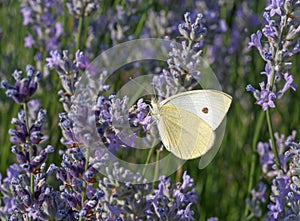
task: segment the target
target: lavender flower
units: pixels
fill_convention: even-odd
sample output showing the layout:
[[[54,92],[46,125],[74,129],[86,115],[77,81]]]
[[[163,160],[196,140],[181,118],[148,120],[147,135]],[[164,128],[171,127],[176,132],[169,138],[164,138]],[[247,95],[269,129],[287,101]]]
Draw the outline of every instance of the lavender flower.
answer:
[[[295,139],[296,133],[295,130],[292,134],[286,137],[283,135],[280,136],[276,133],[276,142],[282,167],[279,170],[275,164],[274,155],[271,151],[269,143],[258,143],[258,150],[262,167],[264,178],[271,182],[271,188],[270,201],[267,206],[268,210],[266,220],[295,220],[299,219],[299,211],[300,187],[298,169],[299,165],[299,151],[300,145],[294,141]],[[252,198],[247,200],[248,203],[254,216],[259,217],[263,216],[260,208],[261,204],[266,202],[265,196],[264,194],[266,190],[265,184],[260,183],[257,189],[252,190]]]
[[[132,106],[129,110],[129,118],[130,124],[133,128],[137,128],[142,129],[145,131],[149,131],[150,130],[150,126],[151,116],[148,116],[148,107],[146,103],[145,103],[143,99],[139,99],[136,105]]]
[[[133,8],[128,6],[126,7],[119,5],[118,4],[114,10],[113,9],[112,19],[110,23],[109,22],[108,27],[110,31],[110,37],[114,45],[118,43],[123,42],[127,40],[131,40],[135,37],[139,37],[138,36],[134,36],[134,33],[132,33],[132,29],[133,31],[134,29],[130,27],[136,27],[141,16],[137,15],[137,11]]]
[[[178,29],[181,35],[186,39],[193,42],[198,42],[203,39],[203,38],[207,31],[202,22],[203,15],[202,14],[198,14],[193,24],[191,18],[191,13],[188,12],[184,14],[185,19],[185,23],[179,24]]]
[[[41,132],[45,129],[46,117],[46,111],[40,108],[42,107],[37,100],[30,100],[31,96],[35,93],[37,87],[37,83],[41,77],[41,73],[35,73],[35,69],[31,66],[27,66],[27,78],[22,78],[22,72],[15,71],[13,75],[16,81],[15,86],[11,86],[6,82],[2,82],[3,87],[7,90],[6,93],[8,97],[12,97],[17,103],[22,103],[26,109],[19,110],[18,117],[11,120],[17,129],[9,129],[10,139],[14,145],[11,148],[12,152],[14,153],[19,164],[9,168],[7,172],[7,176],[0,188],[4,196],[3,200],[5,204],[4,209],[1,208],[1,213],[6,213],[9,220],[47,220],[54,217],[58,220],[63,220],[66,216],[68,207],[59,196],[58,192],[54,198],[55,191],[46,182],[47,178],[58,169],[53,164],[46,170],[45,163],[49,153],[55,152],[51,144],[40,150],[40,146],[49,138]],[[50,198],[58,204],[52,205],[44,202]],[[32,109],[27,111],[28,107]]]
[[[281,14],[281,9],[284,3],[284,0],[271,0],[271,1],[267,7],[264,9],[269,10],[270,10],[270,15],[273,16],[276,14],[281,15],[282,13]]]
[[[78,50],[75,55],[75,60],[71,61],[69,56],[68,51],[64,50],[62,53],[59,51],[50,51],[51,57],[46,58],[47,66],[50,68],[55,69],[59,76],[60,77],[63,90],[61,90],[57,93],[61,96],[60,100],[63,104],[65,111],[69,112],[71,105],[71,96],[75,93],[76,87],[76,83],[79,82],[81,76],[84,70],[88,67],[89,63],[88,59],[83,52]]]
[[[54,50],[58,49],[60,44],[59,41],[63,33],[63,28],[61,23],[57,22],[58,18],[62,13],[62,7],[61,2],[54,0],[49,1],[45,0],[39,1],[27,0],[23,0],[21,6],[21,12],[23,16],[23,25],[30,25],[31,31],[25,39],[25,47],[34,47],[39,50],[42,50],[39,52]]]
[[[160,181],[156,189],[154,189],[154,193],[151,193],[151,186],[148,184],[142,184],[134,185],[130,183],[120,183],[114,180],[112,180],[108,177],[99,182],[99,187],[105,191],[105,198],[109,204],[105,204],[108,209],[108,214],[116,218],[122,218],[122,220],[149,220],[166,219],[172,217],[173,220],[194,220],[193,216],[194,212],[190,209],[192,204],[196,203],[197,198],[195,194],[194,183],[193,179],[189,176],[185,172],[183,176],[183,183],[171,184],[170,179],[164,177],[160,177]],[[112,172],[116,177],[117,173],[120,176],[131,176],[135,179],[141,179],[140,175],[135,175],[115,164]]]
[[[274,100],[281,98],[288,89],[296,90],[297,86],[293,82],[294,78],[289,71],[292,65],[290,61],[293,55],[298,54],[298,43],[293,39],[297,39],[298,34],[300,31],[299,21],[293,16],[297,7],[299,6],[299,2],[287,0],[272,0],[268,5],[264,14],[266,24],[262,30],[251,35],[251,40],[249,43],[249,47],[256,47],[258,50],[262,58],[267,62],[265,66],[265,71],[261,73],[267,75],[267,83],[261,82],[260,85],[260,90],[250,85],[247,86],[247,91],[251,91],[256,99],[258,105],[262,106],[263,110],[267,110],[269,108],[275,108]],[[284,83],[280,90],[280,84],[283,80]],[[262,41],[269,42],[263,45],[262,46]],[[262,39],[263,35],[267,40]]]
[[[93,0],[83,1],[85,2],[78,0],[68,0],[66,3],[66,5],[70,14],[76,16],[74,17],[79,17],[83,15],[85,16],[89,16],[92,13],[99,9],[100,1],[98,0]]]
[[[193,23],[192,20],[191,13],[188,12],[184,14],[185,19],[185,23],[179,24],[178,29],[180,33],[184,39],[181,43],[182,48],[177,48],[176,45],[172,45],[172,51],[169,53],[170,57],[167,62],[168,64],[169,70],[163,70],[161,75],[153,77],[153,84],[158,93],[157,94],[162,97],[167,97],[172,95],[187,88],[190,91],[198,82],[201,78],[201,74],[196,68],[201,64],[200,55],[202,54],[202,50],[201,50],[203,39],[206,33],[206,29],[202,23],[202,15],[198,13],[196,18]]]
[[[270,108],[275,108],[275,101],[282,97],[288,89],[296,90],[297,86],[293,82],[294,78],[289,71],[292,66],[291,59],[298,51],[299,34],[300,29],[299,22],[294,15],[299,4],[299,1],[281,0],[273,0],[268,2],[266,9],[264,13],[265,24],[264,28],[251,35],[251,40],[248,47],[256,47],[260,55],[266,62],[265,69],[261,74],[266,76],[266,81],[260,83],[260,90],[256,89],[251,85],[247,86],[246,90],[253,92],[257,104],[262,106],[263,110],[267,110]],[[299,219],[298,204],[299,195],[293,191],[291,183],[295,180],[291,172],[294,162],[297,161],[297,149],[300,147],[294,143],[295,137],[295,132],[289,137],[273,135],[271,123],[268,123],[271,138],[271,142],[265,143],[260,142],[258,145],[258,150],[264,178],[271,183],[271,188],[270,201],[267,206],[268,210],[266,220],[295,220]],[[253,210],[252,213],[256,216],[260,216],[260,210]],[[267,111],[267,117],[271,115]],[[251,208],[257,204],[254,202]]]
[[[167,12],[166,10],[162,10],[157,12],[155,10],[151,9],[148,12],[148,17],[146,21],[145,26],[143,30],[142,37],[156,37],[169,36],[173,36],[175,31],[177,31],[177,25],[178,27],[177,19],[174,12],[172,11]]]
[[[251,213],[255,217],[260,218],[262,215],[262,207],[263,203],[266,203],[266,199],[265,196],[267,187],[265,183],[261,182],[259,182],[258,186],[254,189],[251,192],[251,197],[246,199],[246,202],[250,209]]]
[[[57,192],[50,186],[45,182],[50,175],[57,169],[54,165],[50,165],[47,171],[43,171],[45,167],[39,172],[35,174],[35,183],[36,183],[33,194],[28,188],[30,181],[29,177],[25,174],[20,174],[21,170],[17,171],[13,176],[8,176],[5,180],[5,186],[1,184],[1,191],[5,191],[6,196],[9,192],[12,195],[11,198],[4,198],[4,201],[7,206],[10,206],[10,209],[5,211],[7,216],[11,220],[28,220],[31,218],[35,220],[47,220],[55,218],[57,220],[63,220],[67,217],[68,211],[68,205],[59,197],[59,193]],[[8,202],[10,199],[10,205]]]
[[[45,110],[40,109],[38,113],[37,112],[37,117],[35,121],[30,125],[30,128],[28,132],[27,130],[26,123],[25,114],[23,110],[19,111],[18,118],[13,118],[12,120],[12,124],[16,125],[16,130],[12,129],[9,130],[9,134],[11,135],[11,142],[14,144],[26,143],[26,140],[29,133],[29,139],[32,145],[33,144],[38,144],[46,140],[47,140],[47,136],[44,136],[41,131],[44,130],[43,125],[45,122],[45,118],[46,114]],[[32,120],[34,119],[29,119]]]
[[[275,163],[274,154],[271,149],[270,144],[271,143],[267,143],[259,142],[257,146],[257,151],[259,155],[260,159],[260,164],[261,162],[263,175],[266,179],[273,179],[274,177],[279,175],[280,171],[276,166]],[[279,136],[279,134],[275,132],[276,144],[278,150],[279,156],[282,166],[282,167],[285,171],[287,168],[287,160],[284,156],[284,154],[287,149],[286,142],[289,142],[295,140],[296,132],[294,131],[291,136],[286,137],[283,135]]]
[[[290,162],[287,168],[278,175],[274,179],[272,183],[272,192],[270,198],[270,202],[268,206],[268,214],[269,220],[278,219],[288,220],[290,219],[295,220],[299,219],[299,201],[300,197],[299,186],[299,175],[297,171],[299,170],[299,150],[300,146],[299,143],[294,142],[293,139],[288,139],[285,144],[290,148],[285,152],[283,157],[286,162]]]
[[[59,125],[61,128],[63,135],[61,141],[67,148],[76,147],[79,145],[79,142],[74,132],[72,120],[68,117],[66,113],[60,113],[59,116]]]
[[[206,36],[204,40],[205,41],[204,45],[212,45],[213,43],[213,39],[223,33],[227,30],[227,26],[224,19],[221,18],[221,5],[222,4],[217,1],[212,1],[206,0],[202,1],[199,1],[195,2],[195,6],[197,11],[201,11],[203,14],[202,24],[206,27],[207,31]]]
[[[150,125],[151,117],[147,115],[148,111],[147,106],[143,101],[144,100],[139,100],[137,104],[129,109],[128,106],[128,100],[127,96],[122,99],[116,98],[115,95],[110,95],[108,99],[100,96],[97,101],[95,114],[96,118],[97,126],[97,130],[104,143],[110,151],[115,152],[119,151],[121,145],[126,147],[130,146],[134,146],[134,139],[138,132],[144,131],[144,132],[150,129]],[[128,139],[124,139],[123,132],[123,127],[127,127],[126,126],[128,122],[130,124],[131,128],[135,129],[133,133],[128,135],[129,137]]]
[[[234,88],[233,90],[234,84],[227,79],[233,78],[233,74],[243,76],[250,71],[249,62],[250,64],[252,57],[248,55],[249,50],[245,39],[247,39],[251,28],[256,28],[260,23],[257,15],[251,9],[249,1],[244,1],[237,5],[230,13],[232,13],[232,18],[230,22],[230,27],[227,27],[227,23],[221,18],[222,3],[217,4],[217,2],[212,3],[209,1],[201,1],[200,6],[205,8],[204,17],[203,21],[208,30],[207,37],[205,38],[206,42],[206,52],[203,56],[209,63],[216,72],[219,81],[224,89],[232,93],[240,94],[239,88],[243,87],[243,81],[238,82],[241,87]],[[244,102],[244,98],[239,101],[243,106],[248,104]],[[201,6],[206,2],[206,6]],[[236,98],[241,97],[237,95]],[[229,34],[230,38],[227,38]],[[227,71],[229,70],[235,70],[233,71]],[[234,69],[238,68],[238,70]]]
[[[153,220],[171,217],[175,220],[194,220],[191,205],[197,202],[197,198],[195,192],[193,179],[185,172],[183,176],[183,183],[171,184],[170,179],[163,177],[160,178],[160,182],[157,189],[152,193],[152,189],[145,179],[145,184],[131,184],[135,180],[140,183],[141,176],[121,167],[116,163],[109,168],[105,162],[110,158],[99,158],[90,163],[86,170],[84,166],[86,159],[81,147],[68,149],[63,158],[62,168],[57,173],[58,178],[62,180],[63,184],[60,188],[62,192],[62,196],[69,204],[74,212],[73,217],[79,216],[93,218],[112,220]],[[99,167],[106,167],[107,174],[112,174],[99,180],[99,187],[95,188],[92,184],[96,182],[96,175]],[[129,180],[132,182],[118,182],[115,178],[125,180]],[[85,200],[82,205],[82,194],[86,194]],[[82,188],[86,182],[86,190]]]
[[[6,89],[6,95],[11,98],[17,103],[24,103],[28,102],[31,96],[36,92],[38,84],[42,76],[42,74],[34,69],[32,66],[28,65],[26,68],[27,77],[23,78],[22,79],[23,75],[22,71],[18,71],[16,70],[12,75],[15,80],[16,81],[14,86],[10,85],[7,81],[2,81],[1,83],[1,87],[5,89]]]
[[[1,201],[1,205],[3,203],[4,205],[0,207],[0,217],[4,220],[7,215],[8,214],[12,214],[13,211],[17,208],[16,204],[16,200],[14,195],[13,194],[13,190],[11,184],[12,179],[18,177],[21,172],[22,172],[22,168],[18,165],[16,164],[12,164],[7,170],[7,177],[4,178],[2,182],[2,177],[0,173],[0,188],[2,197]]]
[[[87,49],[87,53],[95,55],[95,48],[100,50],[104,50],[108,48],[112,44],[114,45],[118,43],[123,42],[127,40],[131,40],[140,36],[143,27],[139,23],[141,20],[141,16],[139,13],[144,11],[144,8],[138,9],[141,4],[134,1],[130,1],[125,4],[118,4],[110,7],[104,11],[105,16],[96,17],[91,19],[89,26],[87,39],[85,43]],[[104,43],[101,39],[110,39]],[[91,5],[94,1],[91,1]]]
[[[103,195],[100,190],[98,190],[93,187],[95,171],[91,165],[86,168],[86,156],[84,152],[84,149],[80,147],[76,147],[67,150],[63,155],[62,167],[58,170],[57,174],[57,178],[61,180],[62,184],[60,187],[61,196],[69,205],[73,212],[68,214],[71,219],[76,219],[76,217],[87,217],[95,214],[91,213],[100,201],[99,200]],[[82,201],[84,198],[86,196],[86,200]]]
[[[185,220],[194,220],[193,215],[193,211],[190,210],[190,207],[194,202],[195,204],[197,199],[195,193],[195,189],[189,190],[193,186],[194,180],[184,172],[183,177],[183,183],[177,185],[173,187],[171,185],[170,180],[164,177],[160,177],[160,182],[158,185],[158,189],[153,191],[156,193],[151,198],[150,196],[150,201],[154,209],[155,213],[152,212],[152,214],[156,214],[159,218],[164,219],[168,217],[174,217],[174,219]],[[174,201],[164,197],[169,195],[175,198]],[[185,209],[180,209],[180,205],[185,205]],[[151,210],[147,212],[150,213]],[[170,207],[169,205],[173,205]]]

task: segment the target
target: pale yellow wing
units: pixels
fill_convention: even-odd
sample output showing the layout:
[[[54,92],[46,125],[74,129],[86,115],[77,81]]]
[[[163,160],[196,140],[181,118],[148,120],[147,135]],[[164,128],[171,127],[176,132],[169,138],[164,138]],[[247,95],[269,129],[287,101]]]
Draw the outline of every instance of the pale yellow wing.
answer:
[[[221,91],[213,90],[194,90],[192,91],[188,91],[174,95],[161,102],[160,105],[161,107],[166,105],[171,106],[175,106],[190,112],[196,115],[211,126],[213,130],[217,129],[223,120],[231,104],[232,99],[231,96]]]
[[[164,105],[159,110],[158,131],[159,129],[160,136],[165,147],[176,156],[182,159],[191,159],[199,157],[206,153],[214,144],[215,136],[214,132],[208,123],[207,123],[196,115],[190,112],[180,108],[174,106]]]

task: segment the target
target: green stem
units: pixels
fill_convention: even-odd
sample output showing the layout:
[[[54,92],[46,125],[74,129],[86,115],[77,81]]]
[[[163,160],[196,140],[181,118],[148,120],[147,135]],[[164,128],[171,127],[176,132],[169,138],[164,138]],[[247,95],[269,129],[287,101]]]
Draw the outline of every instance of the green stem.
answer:
[[[63,29],[65,33],[64,32],[64,36],[61,40],[61,48],[66,48],[67,46],[67,39],[69,38],[70,32],[69,28],[68,21],[69,16],[65,16],[67,15],[63,16]],[[66,6],[67,0],[64,0],[63,3],[63,11],[66,12],[68,11],[67,4]]]
[[[259,136],[263,122],[264,118],[264,112],[261,111],[257,119],[253,137],[252,142],[252,151],[251,160],[250,173],[248,186],[248,190],[247,192],[249,197],[251,193],[252,188],[253,190],[255,171],[257,159],[257,153],[256,153],[258,138],[259,140]],[[248,205],[245,207],[244,216],[246,217],[248,213],[249,208]]]
[[[26,101],[23,105],[24,112],[25,116],[26,129],[27,133],[26,140],[26,144],[28,144],[29,148],[29,159],[30,161],[33,155],[33,150],[29,140],[30,127],[29,126],[29,120],[27,107],[27,103]],[[30,183],[31,199],[33,203],[34,201],[34,174],[32,173],[30,173]],[[31,221],[33,220],[31,216],[29,220]]]
[[[266,112],[267,123],[270,139],[271,137],[271,144],[273,152],[275,156],[275,161],[278,168],[279,169],[281,168],[281,164],[280,163],[278,151],[276,145],[272,123],[270,111],[269,107],[265,112]],[[271,72],[272,78],[270,87],[270,91],[272,91],[274,85],[275,77],[275,66],[276,66],[275,64],[272,68],[272,74]]]
[[[83,188],[81,196],[81,205],[83,208],[84,203],[86,199],[86,192],[87,186],[87,182],[82,179],[83,182],[82,187]],[[88,168],[89,162],[89,157],[90,153],[89,148],[86,148],[86,158],[84,170],[85,172]],[[81,216],[79,219],[79,221],[83,221],[83,217]]]
[[[254,216],[254,214],[250,214],[249,216],[245,218],[246,221],[251,220],[252,220],[252,219]]]
[[[147,14],[147,12],[144,12],[140,19],[140,20],[135,31],[134,35],[136,39],[139,38],[141,32],[143,27],[146,20]]]
[[[273,129],[272,124],[270,113],[270,109],[267,109],[266,112],[267,123],[270,137],[271,139],[271,144],[275,157],[275,161],[278,168],[279,169],[281,168],[281,164],[280,163],[278,151],[276,145]]]
[[[153,0],[150,0],[148,3],[148,4],[141,17],[137,25],[137,27],[134,33],[135,38],[139,38],[141,32],[143,27],[144,27],[145,22],[147,17],[148,11],[148,9],[152,6],[153,2]]]
[[[152,190],[154,190],[156,179],[157,181],[158,173],[158,164],[160,156],[160,154],[161,150],[159,148],[156,152],[156,160],[155,169],[153,181],[152,186]]]
[[[79,21],[78,28],[78,30],[76,44],[76,50],[80,49],[83,50],[84,48],[83,44],[81,43],[83,42],[82,39],[84,27],[85,17],[84,13],[85,13],[86,4],[84,0],[82,11],[81,14]]]
[[[150,152],[149,150],[148,154],[145,164],[144,168],[142,172],[142,176],[144,176],[147,168],[148,163],[149,164],[151,157],[152,156],[155,149],[156,144],[157,140],[155,138],[154,140],[151,147]]]
[[[83,30],[84,16],[81,16],[79,20],[78,29],[78,31],[76,43],[76,50],[80,49],[81,47],[82,36]]]

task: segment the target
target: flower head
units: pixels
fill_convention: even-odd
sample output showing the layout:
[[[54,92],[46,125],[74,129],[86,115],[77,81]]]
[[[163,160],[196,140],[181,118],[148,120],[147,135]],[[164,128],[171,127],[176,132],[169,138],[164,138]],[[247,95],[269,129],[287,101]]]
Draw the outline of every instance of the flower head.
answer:
[[[38,49],[42,48],[47,51],[54,50],[58,49],[60,44],[59,40],[63,34],[63,30],[61,22],[57,22],[58,16],[62,14],[62,6],[60,2],[56,0],[50,0],[52,1],[44,0],[39,1],[29,0],[23,0],[21,6],[21,11],[23,18],[23,26],[30,26],[30,32],[25,39],[25,47],[29,48],[34,47]]]
[[[24,103],[28,102],[31,97],[36,92],[38,84],[42,76],[41,72],[36,71],[34,67],[28,65],[26,68],[27,77],[23,77],[23,73],[20,71],[15,71],[12,75],[16,81],[14,85],[10,85],[7,81],[2,81],[1,83],[2,89],[3,87],[6,91],[6,95],[11,98],[17,103]]]
[[[264,18],[266,23],[262,31],[258,30],[256,34],[251,34],[251,40],[249,43],[249,47],[253,46],[257,48],[262,58],[267,62],[265,66],[265,71],[260,73],[267,76],[267,83],[260,82],[261,88],[260,95],[257,96],[259,90],[249,90],[256,93],[254,95],[257,101],[256,103],[262,106],[263,110],[276,107],[274,101],[281,98],[288,89],[296,90],[297,86],[293,82],[294,78],[289,71],[292,65],[291,58],[298,50],[296,49],[298,44],[295,40],[300,30],[299,23],[295,17],[290,15],[294,14],[298,4],[296,1],[284,0],[271,0],[265,9]],[[260,43],[264,41],[268,42],[263,45]],[[264,40],[265,37],[267,41]],[[283,80],[283,87],[282,85]]]

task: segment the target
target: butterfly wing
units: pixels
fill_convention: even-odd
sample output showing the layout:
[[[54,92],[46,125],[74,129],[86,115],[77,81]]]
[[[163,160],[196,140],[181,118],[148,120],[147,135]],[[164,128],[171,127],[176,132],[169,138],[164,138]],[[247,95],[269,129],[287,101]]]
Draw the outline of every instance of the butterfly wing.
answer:
[[[196,115],[206,122],[214,131],[218,127],[224,118],[230,106],[232,98],[227,94],[220,91],[214,90],[197,90],[191,91],[181,93],[170,97],[160,103],[160,108],[166,105],[170,106],[174,106],[192,113]]]
[[[199,157],[206,153],[212,146],[215,140],[215,136],[214,132],[210,126],[204,121],[196,115],[190,112],[175,106],[164,105],[160,108],[159,113],[160,117],[157,124],[161,139],[165,147],[176,156],[182,159],[191,159]]]

